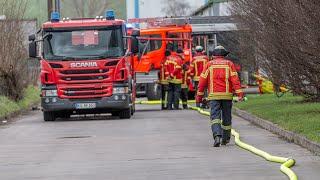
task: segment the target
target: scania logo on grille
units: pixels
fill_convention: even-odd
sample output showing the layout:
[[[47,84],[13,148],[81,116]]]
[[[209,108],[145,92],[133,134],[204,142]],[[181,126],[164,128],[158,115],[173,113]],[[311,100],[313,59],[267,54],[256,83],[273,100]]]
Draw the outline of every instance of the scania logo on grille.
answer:
[[[75,63],[70,63],[70,67],[73,68],[90,67],[97,67],[97,65],[98,67],[97,62],[77,62]]]

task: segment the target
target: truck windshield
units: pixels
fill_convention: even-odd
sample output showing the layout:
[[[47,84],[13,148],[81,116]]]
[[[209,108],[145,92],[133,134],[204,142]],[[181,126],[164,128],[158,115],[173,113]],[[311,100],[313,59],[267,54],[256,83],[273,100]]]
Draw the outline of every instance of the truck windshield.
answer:
[[[48,60],[63,60],[86,59],[100,59],[114,57],[118,57],[123,56],[124,52],[122,33],[120,28],[113,28],[115,29],[93,30],[77,30],[59,31],[55,31],[45,32],[44,39],[43,50],[44,48],[44,58]]]

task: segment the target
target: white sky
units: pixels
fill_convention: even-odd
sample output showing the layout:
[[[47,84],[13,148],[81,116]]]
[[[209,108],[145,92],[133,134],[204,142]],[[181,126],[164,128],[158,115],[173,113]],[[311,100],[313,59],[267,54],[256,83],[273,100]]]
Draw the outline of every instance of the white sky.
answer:
[[[140,0],[140,18],[147,17],[162,17],[166,15],[162,13],[161,10],[163,6],[163,1],[161,0]],[[192,10],[194,10],[198,8],[204,4],[205,2],[205,0],[181,0],[184,1],[189,2],[192,8]],[[133,3],[134,0],[127,0],[127,2],[130,1],[132,1],[131,2],[127,4],[129,9],[128,10],[128,16],[132,15],[134,9],[135,8],[131,6],[135,5]]]

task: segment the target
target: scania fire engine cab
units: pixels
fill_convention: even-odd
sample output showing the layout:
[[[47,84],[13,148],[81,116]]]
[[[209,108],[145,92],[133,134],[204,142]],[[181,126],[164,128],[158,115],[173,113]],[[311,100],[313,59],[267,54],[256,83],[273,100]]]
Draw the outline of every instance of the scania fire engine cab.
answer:
[[[89,19],[74,19],[64,18],[61,21],[59,13],[53,12],[51,16],[51,22],[44,23],[36,35],[29,35],[29,57],[36,57],[40,59],[41,69],[40,77],[41,85],[41,103],[45,121],[54,121],[57,117],[66,118],[73,114],[93,114],[110,113],[121,118],[129,118],[134,114],[135,87],[135,83],[133,67],[133,55],[138,52],[138,42],[135,36],[139,36],[139,32],[133,33],[131,37],[127,36],[125,21],[114,18],[114,11],[107,11],[105,17],[101,16]]]

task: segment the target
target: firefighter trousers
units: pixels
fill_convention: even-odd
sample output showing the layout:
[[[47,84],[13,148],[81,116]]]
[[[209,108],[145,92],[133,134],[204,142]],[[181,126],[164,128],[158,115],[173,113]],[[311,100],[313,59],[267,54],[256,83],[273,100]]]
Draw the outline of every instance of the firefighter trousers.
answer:
[[[198,90],[199,81],[194,81],[194,88],[197,94]]]
[[[181,84],[169,83],[168,94],[168,109],[172,109],[172,105],[174,109],[179,109],[179,102],[181,91]]]
[[[188,99],[188,88],[182,88],[181,91],[181,96],[180,96],[184,110],[185,109],[189,108],[188,107],[188,101],[187,103]]]
[[[223,140],[230,140],[231,135],[232,121],[232,114],[231,116],[232,110],[232,100],[214,100],[210,101],[211,110],[210,115],[211,123],[211,127],[213,134],[214,137],[218,136],[222,137]]]
[[[161,109],[164,110],[168,108],[168,86],[170,85],[166,84],[161,84]]]

